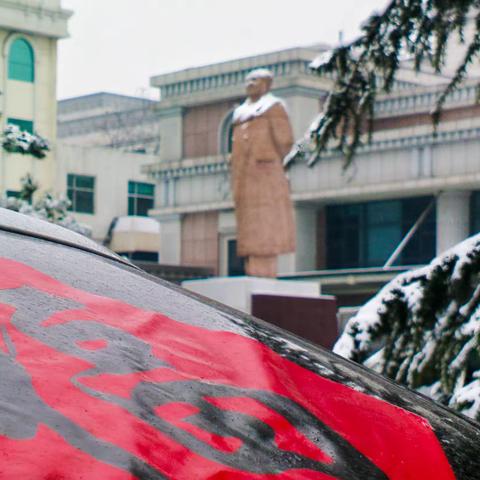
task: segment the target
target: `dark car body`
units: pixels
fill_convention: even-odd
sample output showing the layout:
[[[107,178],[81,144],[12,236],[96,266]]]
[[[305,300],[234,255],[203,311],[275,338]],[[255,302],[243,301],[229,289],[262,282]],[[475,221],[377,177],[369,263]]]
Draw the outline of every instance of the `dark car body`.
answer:
[[[478,425],[359,366],[256,319],[194,295],[145,274],[107,250],[64,229],[0,209],[0,479],[50,480],[197,479],[425,480],[480,479],[480,430]]]

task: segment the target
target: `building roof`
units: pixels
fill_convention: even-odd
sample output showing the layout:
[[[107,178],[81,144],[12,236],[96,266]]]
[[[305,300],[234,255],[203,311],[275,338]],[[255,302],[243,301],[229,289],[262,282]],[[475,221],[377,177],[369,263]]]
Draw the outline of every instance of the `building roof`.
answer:
[[[83,119],[110,113],[134,110],[156,103],[156,101],[147,98],[124,95],[107,92],[96,92],[96,93],[75,97],[65,99],[58,101],[58,118],[59,122]]]

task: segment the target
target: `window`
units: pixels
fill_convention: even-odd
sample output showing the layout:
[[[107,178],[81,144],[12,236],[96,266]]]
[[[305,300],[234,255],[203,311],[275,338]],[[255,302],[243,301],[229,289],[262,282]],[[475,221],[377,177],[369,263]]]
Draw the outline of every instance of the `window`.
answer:
[[[91,176],[68,174],[67,177],[67,195],[72,204],[69,208],[72,212],[94,214],[94,196],[95,178]]]
[[[367,265],[384,265],[402,239],[402,203],[399,201],[389,201],[385,202],[376,202],[367,204],[365,213],[366,227],[366,235],[365,244]]]
[[[228,271],[228,277],[241,276],[245,276],[245,258],[237,256],[237,241],[234,239],[227,239]]]
[[[356,268],[383,266],[432,200],[430,197],[423,197],[400,200],[394,200],[356,204],[331,206],[327,207],[327,265],[329,269]],[[436,233],[435,214],[434,208],[404,249],[400,257],[396,260],[396,264],[405,265],[411,265],[428,263],[435,254]]]
[[[470,211],[471,217],[471,234],[475,234],[480,232],[480,191],[475,191],[477,192],[472,192],[471,199]]]
[[[158,252],[150,252],[137,251],[133,252],[117,252],[119,256],[125,257],[132,261],[146,262],[150,262],[159,263],[159,256]]]
[[[222,123],[220,129],[220,154],[224,155],[232,152],[233,146],[233,110],[231,110]]]
[[[6,197],[9,198],[20,198],[20,191],[7,190],[6,193]]]
[[[12,118],[8,118],[7,120],[7,124],[9,124],[17,126],[21,131],[25,131],[31,134],[35,133],[34,132],[34,124],[32,121]]]
[[[148,216],[148,210],[154,208],[155,189],[155,185],[146,183],[130,181],[128,183],[128,215],[135,216]]]
[[[34,52],[29,42],[25,39],[19,38],[13,42],[10,48],[8,62],[8,79],[33,83],[35,78]]]

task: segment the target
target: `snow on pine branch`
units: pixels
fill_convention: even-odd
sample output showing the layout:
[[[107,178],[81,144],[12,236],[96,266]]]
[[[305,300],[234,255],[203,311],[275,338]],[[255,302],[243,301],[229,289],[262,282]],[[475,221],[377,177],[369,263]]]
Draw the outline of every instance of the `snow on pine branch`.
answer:
[[[309,65],[310,68],[314,70],[319,70],[317,69],[323,68],[330,63],[330,62],[334,57],[335,50],[331,49],[329,50],[324,51],[313,60]]]
[[[67,211],[69,200],[64,198],[57,198],[46,192],[40,199],[32,205],[26,201],[19,198],[9,197],[0,197],[0,208],[4,208],[47,221],[64,227],[75,232],[90,238],[92,235],[92,230],[90,226],[80,223],[71,215]]]
[[[46,156],[46,152],[50,150],[48,141],[37,135],[31,134],[27,131],[23,131],[16,125],[8,124],[3,133],[2,146],[7,152],[15,153],[28,154],[40,159]]]
[[[33,196],[39,187],[30,174],[28,174],[21,179],[22,188],[17,197],[5,195],[0,197],[0,208],[4,208],[35,217],[61,226],[88,237],[92,236],[92,230],[90,226],[80,223],[70,214],[68,210],[71,204],[70,200],[63,196],[57,197],[49,192],[43,192],[40,197],[34,203]]]
[[[334,348],[337,354],[366,365],[396,381],[430,396],[441,403],[480,421],[480,233],[459,244],[435,259],[428,266],[399,275],[387,285],[352,318]]]

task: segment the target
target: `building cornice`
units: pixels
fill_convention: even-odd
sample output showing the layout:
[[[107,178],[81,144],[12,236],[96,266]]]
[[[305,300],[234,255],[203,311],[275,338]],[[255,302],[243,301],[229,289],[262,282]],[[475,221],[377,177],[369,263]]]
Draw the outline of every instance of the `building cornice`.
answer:
[[[182,106],[187,107],[244,97],[245,81],[248,74],[252,69],[262,67],[272,70],[275,78],[274,83],[274,91],[297,86],[317,91],[318,96],[330,89],[332,84],[331,78],[320,77],[309,68],[311,60],[318,54],[318,50],[296,48],[289,50],[217,64],[206,67],[201,67],[180,72],[154,77],[151,82],[152,86],[159,88],[161,92],[161,100],[159,104],[159,110],[176,106]]]
[[[437,86],[431,87],[418,87],[414,89],[409,89],[378,97],[375,108],[375,112],[376,118],[384,118],[409,114],[426,113],[430,113],[435,107],[438,99],[443,92],[446,85]],[[443,109],[446,110],[450,108],[475,105],[477,102],[477,83],[470,82],[465,85],[457,89],[448,96],[444,105]]]
[[[358,148],[357,155],[360,156],[375,152],[411,148],[419,148],[431,145],[445,144],[455,142],[461,142],[480,139],[480,127],[448,131],[443,131],[421,135],[378,140]],[[142,168],[142,172],[158,180],[186,177],[194,177],[204,175],[209,175],[228,172],[229,167],[226,157],[220,155],[207,157],[184,159],[179,161],[163,162],[155,164],[145,165]],[[341,154],[333,150],[328,152],[322,157],[322,161],[341,157]]]
[[[156,164],[144,165],[142,168],[142,173],[146,174],[157,180],[204,175],[208,175],[220,173],[228,172],[229,168],[227,159],[221,155],[213,156],[191,159],[187,159],[169,162],[161,162]]]
[[[273,65],[285,62],[300,61],[311,62],[320,52],[330,48],[325,45],[310,47],[299,47],[236,59],[204,66],[195,67],[169,73],[158,75],[151,78],[151,85],[158,88],[177,83],[209,77],[220,74],[235,73],[244,70],[249,70],[268,65]]]
[[[0,0],[0,27],[8,30],[33,34],[56,38],[63,38],[68,37],[68,20],[74,12],[60,8],[51,8],[8,0]]]

